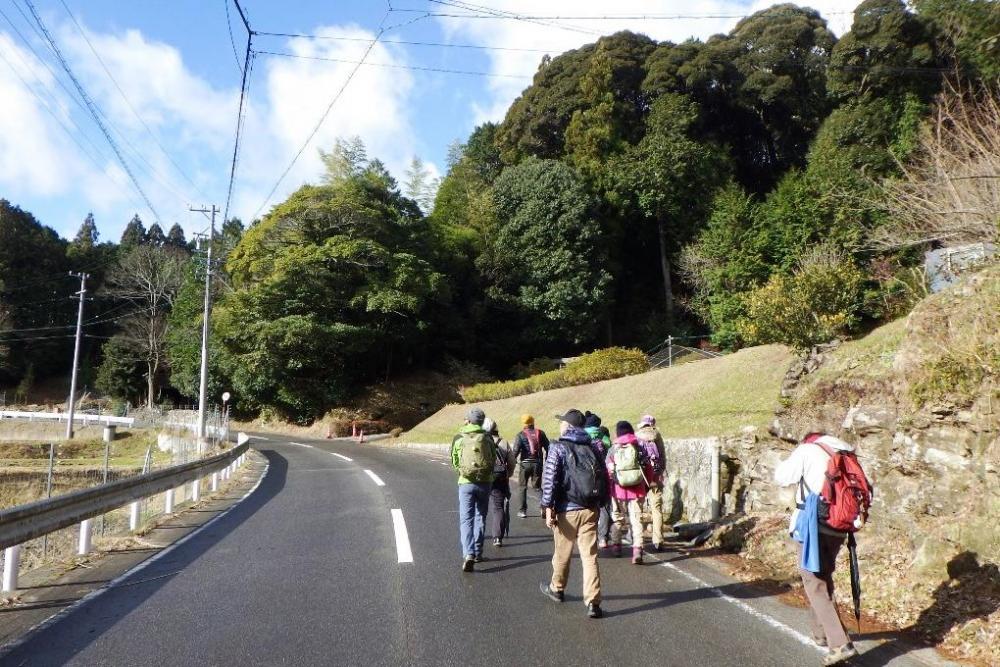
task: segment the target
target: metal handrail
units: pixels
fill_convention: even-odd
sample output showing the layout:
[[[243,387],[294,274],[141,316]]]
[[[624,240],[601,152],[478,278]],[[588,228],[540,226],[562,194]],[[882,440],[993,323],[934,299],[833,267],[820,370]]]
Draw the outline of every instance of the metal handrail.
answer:
[[[36,501],[0,511],[0,549],[14,546],[122,507],[130,503],[179,486],[225,468],[246,452],[249,446],[249,442],[244,442],[231,449],[207,458],[131,477],[125,479],[47,499]]]

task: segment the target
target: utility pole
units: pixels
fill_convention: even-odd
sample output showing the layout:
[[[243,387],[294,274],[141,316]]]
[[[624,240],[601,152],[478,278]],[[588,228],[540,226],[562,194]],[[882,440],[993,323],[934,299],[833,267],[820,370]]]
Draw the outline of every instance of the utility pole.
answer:
[[[68,420],[66,434],[68,440],[73,438],[73,424],[75,405],[77,379],[82,333],[82,326],[86,288],[86,282],[89,277],[87,273],[76,273],[70,272],[69,276],[78,277],[81,281],[81,288],[77,294],[79,298],[78,317],[76,327],[75,344],[71,380],[70,392],[68,402]]]
[[[191,208],[191,212],[199,212],[211,216],[210,230],[207,241],[207,255],[205,275],[203,322],[201,354],[199,404],[198,427],[197,435],[199,454],[203,450],[206,434],[207,383],[208,379],[208,351],[209,321],[211,306],[212,253],[215,229],[215,217],[219,210],[213,203],[210,209],[203,208],[199,209]]]

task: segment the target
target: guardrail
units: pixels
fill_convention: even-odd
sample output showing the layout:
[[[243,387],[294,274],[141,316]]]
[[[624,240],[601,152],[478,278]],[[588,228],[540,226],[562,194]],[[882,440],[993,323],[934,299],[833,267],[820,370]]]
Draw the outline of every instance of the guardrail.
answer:
[[[214,456],[51,498],[22,505],[0,511],[0,549],[4,549],[4,564],[2,586],[3,592],[16,591],[20,557],[20,545],[27,541],[79,523],[80,529],[78,553],[83,556],[91,551],[91,519],[131,504],[130,530],[137,531],[139,520],[139,501],[162,492],[166,493],[164,513],[172,513],[174,489],[192,481],[191,501],[198,502],[201,480],[211,474],[211,491],[217,491],[220,476],[225,481],[244,463],[249,445],[249,438],[241,433],[236,447]]]
[[[64,422],[68,420],[68,413],[0,410],[0,419],[26,419],[30,421],[47,421]],[[131,417],[119,417],[108,415],[95,415],[77,412],[74,416],[74,423],[81,422],[85,425],[95,424],[112,425],[133,426],[136,420]]]

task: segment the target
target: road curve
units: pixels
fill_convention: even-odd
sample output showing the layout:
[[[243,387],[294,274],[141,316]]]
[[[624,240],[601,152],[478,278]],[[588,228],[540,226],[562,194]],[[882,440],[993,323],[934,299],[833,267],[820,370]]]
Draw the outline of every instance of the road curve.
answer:
[[[472,574],[460,573],[455,476],[440,455],[360,445],[345,440],[321,441],[272,437],[253,443],[269,459],[269,473],[254,493],[225,516],[154,563],[27,639],[3,658],[3,665],[349,665],[601,665],[637,660],[663,665],[732,667],[820,664],[822,653],[801,640],[803,611],[787,609],[740,586],[711,580],[719,576],[676,553],[659,556],[673,567],[655,563],[635,567],[625,559],[601,559],[606,618],[587,620],[580,596],[579,562],[575,560],[565,604],[552,603],[537,591],[550,574],[551,536],[537,515],[516,522],[503,549],[487,548],[488,561]],[[854,664],[915,665],[884,650],[880,655]],[[403,524],[413,562],[405,562],[399,542]]]

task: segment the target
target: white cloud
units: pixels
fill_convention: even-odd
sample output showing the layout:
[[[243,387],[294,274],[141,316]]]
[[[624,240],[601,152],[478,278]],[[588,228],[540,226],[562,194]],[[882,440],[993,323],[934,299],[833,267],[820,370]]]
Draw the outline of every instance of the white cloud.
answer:
[[[686,3],[642,0],[619,0],[612,5],[600,0],[549,0],[543,4],[533,0],[495,0],[489,4],[490,9],[525,16],[692,16],[715,18],[679,18],[657,19],[618,18],[599,20],[543,20],[539,21],[442,17],[438,19],[449,38],[467,40],[490,46],[545,50],[554,57],[560,53],[595,41],[601,35],[627,30],[643,33],[655,39],[680,42],[692,37],[704,39],[714,34],[728,32],[742,17],[776,3],[769,0],[755,0],[752,6],[736,0],[695,0]],[[510,104],[531,81],[512,78],[494,78],[489,83],[491,98],[486,103],[472,102],[471,107],[477,123],[501,120]],[[531,76],[536,70],[543,53],[527,51],[490,51],[491,74],[504,77]],[[841,35],[851,23],[850,13],[860,0],[813,0],[804,4],[817,9],[825,16],[834,32]]]

